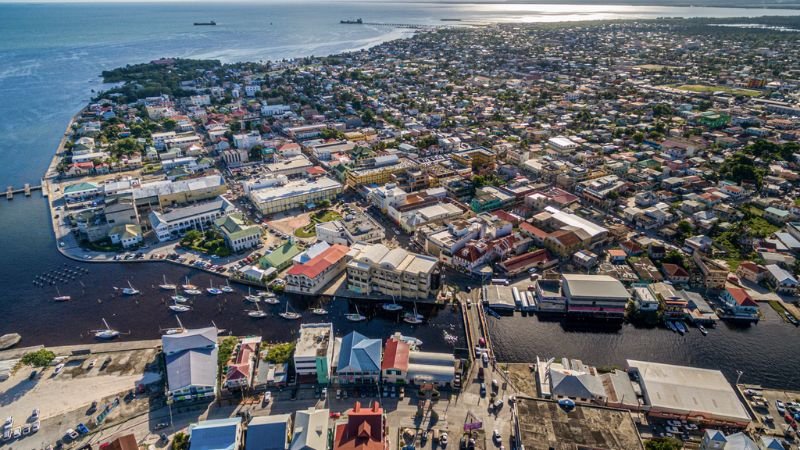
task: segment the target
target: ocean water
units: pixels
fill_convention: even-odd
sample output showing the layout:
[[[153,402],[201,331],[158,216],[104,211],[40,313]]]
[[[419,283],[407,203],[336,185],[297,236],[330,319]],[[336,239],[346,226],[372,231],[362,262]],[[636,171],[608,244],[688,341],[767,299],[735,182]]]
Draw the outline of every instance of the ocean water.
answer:
[[[0,4],[0,187],[30,183],[37,184],[48,164],[70,117],[102,86],[99,75],[102,70],[163,57],[215,58],[225,61],[268,60],[330,54],[369,47],[387,40],[408,37],[410,31],[378,26],[339,25],[339,19],[360,17],[369,22],[441,24],[441,18],[457,18],[467,22],[544,22],[628,18],[683,17],[732,17],[799,14],[794,10],[607,5],[499,4],[482,3],[269,1],[264,3],[52,4]],[[210,275],[166,264],[82,264],[67,260],[56,251],[45,200],[37,195],[0,201],[0,331],[23,333],[23,345],[93,342],[88,330],[99,327],[103,316],[113,327],[132,333],[123,339],[157,338],[160,328],[175,326],[174,317],[162,302],[164,295],[154,288],[164,273],[173,281],[189,276],[200,286],[207,286]],[[681,341],[665,332],[627,327],[620,331],[601,334],[563,329],[556,323],[540,322],[534,318],[505,318],[490,322],[501,359],[527,362],[538,356],[573,356],[595,364],[618,364],[629,356],[654,360],[721,368],[729,375],[739,369],[746,371],[745,381],[800,388],[797,370],[800,359],[792,343],[797,331],[774,319],[747,330],[720,328],[702,340],[698,333]],[[196,300],[196,310],[181,316],[186,326],[203,326],[212,321],[239,334],[262,332],[268,340],[284,340],[296,333],[297,323],[286,325],[277,317],[254,322],[245,315],[240,293],[214,299],[204,296]],[[426,311],[431,325],[415,329],[377,312],[371,321],[354,325],[342,320],[351,305],[341,301],[329,306],[339,336],[353,328],[376,338],[396,330],[421,337],[430,351],[449,348],[441,338],[444,332],[460,334],[458,315],[450,310]],[[89,267],[90,273],[62,286],[63,293],[72,295],[76,301],[64,304],[52,303],[55,287],[36,288],[31,282],[36,275],[66,266]],[[131,282],[145,294],[135,299],[121,298],[114,289]],[[194,27],[192,22],[216,20],[217,27]],[[301,312],[308,305],[304,300],[290,299],[292,306]],[[307,314],[304,320],[316,320]]]

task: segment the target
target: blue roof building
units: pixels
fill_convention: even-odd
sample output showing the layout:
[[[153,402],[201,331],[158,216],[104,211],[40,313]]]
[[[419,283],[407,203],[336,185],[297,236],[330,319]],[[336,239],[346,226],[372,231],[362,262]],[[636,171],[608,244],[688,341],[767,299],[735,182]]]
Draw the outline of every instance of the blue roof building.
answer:
[[[237,417],[232,418],[202,421],[189,427],[190,441],[190,450],[239,450],[241,442],[241,418]]]
[[[280,414],[282,415],[259,416],[252,419],[248,424],[245,442],[245,450],[287,450],[289,447],[288,437],[291,430],[291,414]]]
[[[382,343],[380,339],[370,339],[354,331],[343,337],[337,346],[338,354],[335,380],[340,384],[372,384],[378,382],[381,370]]]

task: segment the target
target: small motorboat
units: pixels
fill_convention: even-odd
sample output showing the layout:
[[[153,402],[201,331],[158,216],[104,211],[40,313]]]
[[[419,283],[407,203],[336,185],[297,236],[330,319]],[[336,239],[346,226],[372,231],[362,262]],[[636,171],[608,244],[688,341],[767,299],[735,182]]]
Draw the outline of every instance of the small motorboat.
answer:
[[[173,300],[173,302],[180,303],[185,303],[189,300],[187,297],[180,295],[176,294],[176,295],[171,296],[171,300]]]
[[[280,303],[279,299],[277,297],[274,293],[268,292],[260,294],[260,298],[261,297],[263,302],[272,305],[276,305]]]
[[[329,313],[327,309],[321,308],[313,308],[312,310],[311,308],[311,313],[315,315],[322,316],[326,315]]]
[[[69,301],[71,300],[71,296],[67,295],[61,295],[60,290],[56,286],[57,294],[59,294],[52,299],[56,302],[62,302]]]
[[[702,335],[706,336],[708,333],[707,329],[701,324],[698,324],[698,329]]]
[[[251,294],[250,288],[248,286],[248,295],[245,296],[243,300],[254,303],[258,303],[261,299],[260,296]]]

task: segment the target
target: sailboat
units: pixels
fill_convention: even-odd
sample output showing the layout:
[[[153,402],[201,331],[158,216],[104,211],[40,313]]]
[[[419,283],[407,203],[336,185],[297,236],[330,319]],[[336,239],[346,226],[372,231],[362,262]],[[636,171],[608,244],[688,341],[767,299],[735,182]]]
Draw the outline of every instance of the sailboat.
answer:
[[[271,292],[263,292],[259,294],[263,299],[264,302],[268,304],[275,305],[280,303],[280,302],[277,298],[276,294],[275,294]]]
[[[188,298],[184,296],[178,294],[177,287],[177,285],[174,289],[174,295],[170,298],[175,302],[180,303],[184,303],[188,301]]]
[[[112,330],[104,318],[101,319],[106,329],[93,330],[94,337],[100,339],[113,339],[119,336],[120,332],[116,330]]]
[[[211,321],[212,325],[217,329],[217,333],[218,335],[222,335],[223,333],[227,331],[226,329],[217,327],[217,326],[214,321]]]
[[[60,291],[58,287],[56,287],[58,295],[53,298],[54,301],[59,302],[69,301],[71,300],[71,296],[67,295],[61,295]]]
[[[252,318],[264,318],[268,315],[265,311],[261,310],[257,302],[256,304],[255,302],[256,310],[252,310],[248,312],[248,316]]]
[[[279,316],[285,319],[290,320],[296,320],[302,318],[301,314],[298,313],[293,311],[289,311],[289,304],[288,299],[286,303],[286,308],[284,312],[279,313]]]
[[[393,297],[392,299],[392,303],[383,303],[382,305],[382,309],[389,312],[395,312],[399,311],[403,309],[402,305],[397,304],[394,299]]]
[[[260,296],[251,294],[251,290],[248,286],[248,295],[244,297],[245,300],[254,303],[258,303],[260,300]]]
[[[192,307],[188,305],[180,304],[176,302],[175,302],[167,307],[174,312],[178,312],[178,313],[191,311]]]
[[[226,280],[226,284],[222,286],[221,286],[220,290],[226,293],[231,293],[235,291],[234,288],[231,287],[229,283],[229,280]]]
[[[168,328],[159,330],[163,333],[163,334],[168,335],[178,334],[186,331],[185,327],[182,324],[179,318],[180,317],[175,316],[179,326],[174,328]]]
[[[312,314],[321,316],[326,315],[329,313],[328,310],[320,307],[311,309]]]
[[[418,314],[416,306],[416,302],[414,302],[414,307],[413,312],[408,312],[404,314],[403,321],[407,323],[417,325],[423,323],[424,317],[420,314]]]
[[[353,305],[355,306],[356,313],[349,313],[345,315],[345,319],[352,322],[358,322],[366,320],[365,316],[359,313],[357,305]]]
[[[223,293],[224,292],[220,289],[216,288],[213,286],[213,280],[210,280],[210,287],[205,289],[207,292],[212,295],[219,295]]]
[[[136,295],[140,293],[140,291],[134,288],[130,282],[129,280],[128,283],[129,287],[125,288],[122,289],[122,294],[125,295]]]
[[[163,283],[159,285],[159,288],[163,290],[174,290],[178,287],[174,284],[171,284],[167,282],[166,277],[167,276],[163,275]]]
[[[186,277],[185,278],[185,285],[184,283],[181,287],[184,291],[189,290],[197,290],[198,288],[196,285],[190,284],[188,280],[188,276]]]

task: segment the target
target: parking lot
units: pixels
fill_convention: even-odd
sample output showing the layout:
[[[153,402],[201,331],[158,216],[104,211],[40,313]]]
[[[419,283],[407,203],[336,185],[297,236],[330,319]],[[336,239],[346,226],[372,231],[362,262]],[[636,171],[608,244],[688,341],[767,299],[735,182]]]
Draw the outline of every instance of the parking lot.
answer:
[[[756,415],[758,426],[767,434],[777,436],[796,437],[797,423],[800,419],[800,393],[796,392],[747,387],[742,390],[750,408]],[[792,431],[787,433],[787,429]]]
[[[12,434],[18,428],[22,428],[25,422],[34,423],[39,420],[42,428],[32,435],[18,437],[26,444],[37,442],[53,442],[62,436],[68,428],[75,426],[83,421],[88,423],[89,416],[96,412],[110,399],[126,395],[138,387],[158,382],[160,378],[155,360],[156,350],[150,349],[105,354],[73,356],[63,360],[57,360],[55,365],[42,369],[21,368],[15,371],[10,378],[0,384],[0,407],[4,416],[13,418]],[[32,411],[39,409],[39,418],[31,418]]]

